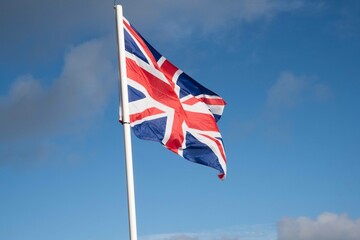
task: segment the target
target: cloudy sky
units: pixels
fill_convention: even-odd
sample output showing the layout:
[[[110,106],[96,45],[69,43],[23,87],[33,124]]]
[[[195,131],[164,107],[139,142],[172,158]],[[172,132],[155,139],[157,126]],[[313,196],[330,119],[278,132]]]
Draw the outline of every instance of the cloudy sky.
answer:
[[[200,0],[168,1],[126,0],[120,2],[127,18],[155,48],[192,77],[220,95],[228,102],[219,124],[224,140],[228,163],[228,175],[225,181],[218,180],[216,171],[184,160],[156,143],[132,139],[133,147],[139,240],[351,240],[360,239],[360,84],[360,2],[356,0],[339,1],[275,0]],[[128,239],[128,228],[122,127],[118,122],[118,78],[113,1],[88,0],[56,1],[32,0],[17,1],[1,0],[0,8],[0,240],[73,240]]]

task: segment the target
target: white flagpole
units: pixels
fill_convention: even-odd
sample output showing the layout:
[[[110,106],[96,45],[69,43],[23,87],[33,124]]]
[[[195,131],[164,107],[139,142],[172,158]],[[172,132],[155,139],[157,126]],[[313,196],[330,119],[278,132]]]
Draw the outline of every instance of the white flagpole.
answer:
[[[134,179],[133,174],[132,150],[131,143],[130,121],[129,117],[128,96],[128,92],[126,68],[125,50],[125,46],[123,22],[123,15],[122,6],[118,4],[114,5],[116,16],[116,25],[117,39],[118,51],[119,73],[120,80],[121,102],[122,119],[123,123],[124,133],[125,153],[126,163],[127,190],[128,200],[128,210],[129,224],[130,240],[137,240],[136,214],[135,205]]]

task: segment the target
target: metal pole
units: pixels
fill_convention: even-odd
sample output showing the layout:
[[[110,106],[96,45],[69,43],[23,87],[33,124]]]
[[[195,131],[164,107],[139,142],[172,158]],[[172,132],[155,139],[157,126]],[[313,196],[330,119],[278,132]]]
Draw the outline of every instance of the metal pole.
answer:
[[[125,148],[126,168],[127,188],[128,202],[128,210],[129,226],[130,240],[137,240],[136,212],[135,207],[135,195],[134,186],[133,167],[132,154],[130,124],[129,114],[128,99],[128,93],[127,78],[126,69],[125,46],[124,36],[123,19],[123,13],[121,5],[116,4],[114,7],[116,16],[116,25],[117,39],[118,51],[119,73],[120,81],[121,103],[122,118],[124,131],[124,142]]]

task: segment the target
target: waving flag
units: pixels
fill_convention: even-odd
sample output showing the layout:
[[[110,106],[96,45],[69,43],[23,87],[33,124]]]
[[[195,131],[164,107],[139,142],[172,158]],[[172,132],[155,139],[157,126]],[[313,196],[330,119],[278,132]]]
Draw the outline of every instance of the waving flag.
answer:
[[[221,135],[218,128],[217,123],[223,112],[225,101],[213,92],[201,85],[171,63],[154,49],[124,18],[125,52],[129,101],[130,123],[134,133],[140,139],[156,141],[162,143],[165,147],[188,160],[214,168],[220,171],[219,178],[224,179],[226,172],[226,158]]]

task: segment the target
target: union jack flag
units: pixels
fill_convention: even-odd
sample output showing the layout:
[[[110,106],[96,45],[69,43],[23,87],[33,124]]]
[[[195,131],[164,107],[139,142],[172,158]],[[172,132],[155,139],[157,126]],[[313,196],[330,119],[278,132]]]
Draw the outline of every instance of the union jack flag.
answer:
[[[134,133],[140,139],[157,141],[161,143],[168,149],[190,161],[208,166],[219,170],[219,178],[224,179],[226,172],[226,158],[222,138],[218,128],[217,123],[221,116],[226,103],[221,97],[198,83],[185,73],[171,63],[151,46],[130,24],[126,19],[124,19],[125,51],[129,101],[130,123]],[[122,118],[120,112],[120,123]]]

